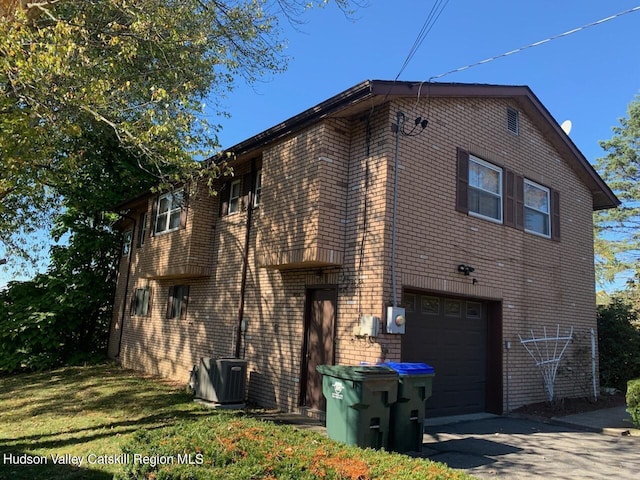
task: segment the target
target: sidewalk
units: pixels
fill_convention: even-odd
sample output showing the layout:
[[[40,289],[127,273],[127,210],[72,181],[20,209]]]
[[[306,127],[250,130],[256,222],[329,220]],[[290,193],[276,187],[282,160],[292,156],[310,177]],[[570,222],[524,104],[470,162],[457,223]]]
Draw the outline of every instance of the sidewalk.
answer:
[[[626,406],[621,406],[612,408],[595,410],[590,412],[575,414],[559,417],[552,418],[551,421],[557,425],[572,426],[584,430],[618,436],[640,436],[640,430],[634,427],[630,414],[626,410]]]

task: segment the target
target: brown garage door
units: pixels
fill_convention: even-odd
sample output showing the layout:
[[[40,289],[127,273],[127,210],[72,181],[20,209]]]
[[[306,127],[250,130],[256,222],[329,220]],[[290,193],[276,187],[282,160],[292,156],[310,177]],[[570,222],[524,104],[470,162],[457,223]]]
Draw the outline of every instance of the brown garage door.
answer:
[[[426,294],[405,293],[404,303],[407,307],[406,333],[402,338],[402,362],[424,362],[434,367],[436,375],[434,379],[432,396],[426,403],[428,417],[455,415],[486,411],[487,351],[487,307],[483,302],[476,300],[440,297]]]

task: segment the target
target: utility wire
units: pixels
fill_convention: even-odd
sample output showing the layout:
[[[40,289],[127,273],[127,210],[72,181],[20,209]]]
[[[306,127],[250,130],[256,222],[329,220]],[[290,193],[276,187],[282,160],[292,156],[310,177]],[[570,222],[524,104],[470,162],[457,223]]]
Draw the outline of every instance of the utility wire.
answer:
[[[397,81],[400,76],[409,64],[430,32],[449,2],[449,0],[437,0],[433,5],[423,25],[406,57],[404,62],[394,81]]]
[[[609,21],[630,13],[640,10],[640,5],[627,10],[602,19],[565,32],[545,39],[507,52],[496,56],[443,73],[429,78],[428,82],[451,74],[456,73],[481,65],[491,62],[498,59],[518,53],[527,49],[539,46],[562,37],[565,37],[586,29]]]

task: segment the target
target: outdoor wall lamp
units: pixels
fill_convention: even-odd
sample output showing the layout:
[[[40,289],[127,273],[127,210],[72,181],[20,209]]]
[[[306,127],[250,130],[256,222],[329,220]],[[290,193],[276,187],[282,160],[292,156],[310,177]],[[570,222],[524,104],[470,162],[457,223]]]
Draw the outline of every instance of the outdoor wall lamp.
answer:
[[[466,276],[468,276],[475,270],[472,266],[461,264],[459,265],[458,266],[458,272],[462,273]]]

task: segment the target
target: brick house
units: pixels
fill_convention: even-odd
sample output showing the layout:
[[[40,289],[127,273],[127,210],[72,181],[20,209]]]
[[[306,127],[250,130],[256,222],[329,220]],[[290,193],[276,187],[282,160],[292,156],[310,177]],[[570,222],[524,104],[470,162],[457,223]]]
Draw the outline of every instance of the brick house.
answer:
[[[212,198],[200,184],[159,195],[146,194],[121,205],[124,242],[108,352],[125,366],[186,382],[199,357],[239,357],[248,360],[248,400],[289,411],[322,410],[321,380],[314,367],[319,364],[354,364],[384,360],[426,362],[435,367],[434,392],[428,403],[428,416],[487,411],[499,413],[545,399],[542,377],[518,338],[541,332],[573,329],[573,337],[558,371],[556,397],[588,396],[592,391],[590,331],[596,328],[595,310],[592,211],[616,207],[619,201],[528,87],[463,84],[423,84],[367,80],[229,149],[235,177],[221,179],[218,195]],[[392,322],[403,307],[406,325]]]

